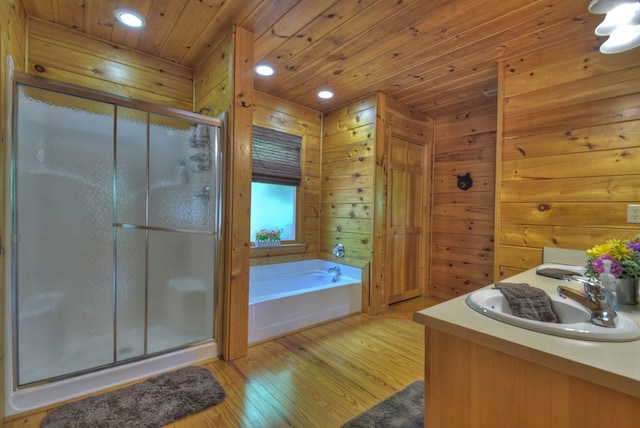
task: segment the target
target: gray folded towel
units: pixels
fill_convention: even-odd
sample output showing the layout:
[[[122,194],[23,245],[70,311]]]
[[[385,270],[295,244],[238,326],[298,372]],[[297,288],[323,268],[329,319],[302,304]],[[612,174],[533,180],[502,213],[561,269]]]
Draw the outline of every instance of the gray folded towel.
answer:
[[[558,268],[544,268],[536,271],[536,274],[553,278],[558,279],[564,279],[564,276],[582,276],[581,274],[574,271]]]
[[[546,322],[552,322],[556,323],[560,321],[552,306],[552,301],[545,291],[535,287],[532,287],[524,283],[503,283],[495,283],[495,288],[500,290],[506,299],[513,314],[519,317]]]

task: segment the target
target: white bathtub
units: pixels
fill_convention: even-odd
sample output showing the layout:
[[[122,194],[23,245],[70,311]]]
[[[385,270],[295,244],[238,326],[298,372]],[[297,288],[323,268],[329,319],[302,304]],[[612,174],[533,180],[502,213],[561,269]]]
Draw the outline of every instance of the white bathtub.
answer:
[[[249,310],[249,327],[248,340],[251,344],[334,319],[362,311],[362,273],[361,269],[322,260],[315,259],[303,261],[254,266],[250,267]],[[327,270],[336,266],[340,267],[340,275],[336,282],[331,281],[336,274]]]

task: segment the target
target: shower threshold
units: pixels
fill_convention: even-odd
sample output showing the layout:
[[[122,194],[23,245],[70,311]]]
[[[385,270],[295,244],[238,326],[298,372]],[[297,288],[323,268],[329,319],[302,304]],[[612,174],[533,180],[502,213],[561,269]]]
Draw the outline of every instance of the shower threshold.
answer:
[[[218,357],[217,343],[213,342],[208,342],[168,353],[122,365],[36,386],[15,390],[5,391],[5,416],[10,416],[52,406],[56,404],[120,385],[209,360]]]

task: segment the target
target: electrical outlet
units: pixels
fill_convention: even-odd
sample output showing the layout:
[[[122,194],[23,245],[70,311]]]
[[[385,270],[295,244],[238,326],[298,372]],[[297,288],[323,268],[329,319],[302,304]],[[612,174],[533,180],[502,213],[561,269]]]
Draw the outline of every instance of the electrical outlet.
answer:
[[[640,205],[629,204],[627,208],[627,223],[640,223]]]

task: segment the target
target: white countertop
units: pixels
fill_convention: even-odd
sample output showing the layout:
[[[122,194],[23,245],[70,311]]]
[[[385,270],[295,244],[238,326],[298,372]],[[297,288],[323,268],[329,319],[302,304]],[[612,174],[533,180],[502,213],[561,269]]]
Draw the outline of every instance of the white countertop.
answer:
[[[415,313],[413,320],[426,326],[543,366],[640,398],[640,340],[629,342],[599,342],[565,338],[528,330],[510,325],[481,314],[467,306],[464,295]],[[502,281],[525,283],[542,289],[551,295],[556,294],[556,287],[561,284],[581,290],[580,284],[537,275],[534,268]],[[640,325],[640,308],[636,305],[620,305],[620,311],[628,316]],[[491,288],[493,284],[486,287]]]

